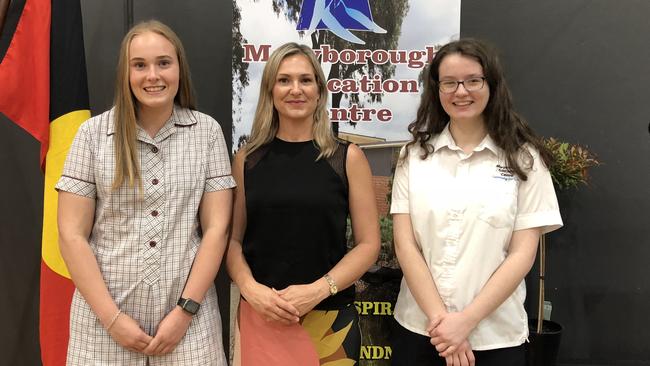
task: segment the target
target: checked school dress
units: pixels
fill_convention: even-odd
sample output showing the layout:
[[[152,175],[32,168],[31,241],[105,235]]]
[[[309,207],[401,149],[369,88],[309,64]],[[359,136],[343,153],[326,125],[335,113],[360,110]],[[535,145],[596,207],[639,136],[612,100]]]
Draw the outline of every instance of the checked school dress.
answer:
[[[138,322],[145,332],[154,337],[159,322],[175,307],[182,292],[201,241],[201,233],[198,212],[203,193],[232,188],[235,184],[232,177],[225,141],[219,124],[208,115],[175,106],[170,118],[153,139],[141,128],[137,127],[137,147],[143,190],[125,185],[111,192],[115,169],[113,109],[90,119],[81,126],[73,143],[56,189],[87,197],[96,201],[94,222],[89,242],[109,292],[119,308]],[[207,365],[226,366],[222,344],[221,325],[216,292],[213,285],[208,291],[198,313],[194,316],[186,333],[174,351],[166,355],[150,357],[124,349],[112,339],[78,291],[73,294],[70,317],[70,333],[67,364],[83,366],[102,365],[143,366],[148,365],[203,366]]]

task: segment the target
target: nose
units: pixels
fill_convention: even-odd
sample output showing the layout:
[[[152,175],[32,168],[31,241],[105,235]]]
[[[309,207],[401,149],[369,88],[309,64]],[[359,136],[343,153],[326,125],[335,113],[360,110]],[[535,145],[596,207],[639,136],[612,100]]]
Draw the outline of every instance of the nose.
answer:
[[[156,65],[150,65],[147,70],[147,75],[146,75],[148,80],[156,80],[158,77],[158,71],[156,67]]]
[[[464,95],[469,93],[465,87],[464,82],[460,82],[462,83],[459,83],[457,88],[455,92],[455,94],[457,94]]]
[[[295,95],[303,93],[302,92],[301,86],[299,81],[293,81],[291,84],[291,86],[290,93]]]

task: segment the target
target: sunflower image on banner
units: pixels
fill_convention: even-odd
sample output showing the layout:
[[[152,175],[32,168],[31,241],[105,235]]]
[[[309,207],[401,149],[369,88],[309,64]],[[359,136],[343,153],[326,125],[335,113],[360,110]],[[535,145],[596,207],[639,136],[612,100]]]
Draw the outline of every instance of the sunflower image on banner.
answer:
[[[353,309],[335,310],[312,310],[301,319],[300,323],[288,325],[270,322],[262,318],[252,307],[248,302],[242,300],[239,305],[238,324],[238,343],[235,347],[233,366],[281,365],[322,366],[353,366],[357,364],[355,360],[348,358],[349,353],[357,353],[360,344],[354,339],[358,338],[358,324],[350,312]]]
[[[32,135],[41,145],[41,166],[45,174],[40,302],[40,341],[42,362],[44,366],[65,366],[69,329],[69,311],[74,285],[59,252],[57,224],[57,195],[54,186],[60,175],[70,145],[80,124],[90,117],[80,4],[78,0],[12,0],[9,5],[0,44],[0,111],[12,121]]]

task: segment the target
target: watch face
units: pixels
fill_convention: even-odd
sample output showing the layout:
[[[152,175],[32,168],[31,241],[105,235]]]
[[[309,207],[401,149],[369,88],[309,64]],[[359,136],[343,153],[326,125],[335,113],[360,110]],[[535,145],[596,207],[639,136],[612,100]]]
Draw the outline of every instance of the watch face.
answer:
[[[197,313],[199,309],[199,305],[197,302],[190,300],[188,300],[184,306],[185,310],[192,314],[196,314]]]
[[[193,315],[197,313],[199,309],[200,305],[200,304],[188,298],[189,299],[180,298],[178,302],[178,305],[185,311]]]

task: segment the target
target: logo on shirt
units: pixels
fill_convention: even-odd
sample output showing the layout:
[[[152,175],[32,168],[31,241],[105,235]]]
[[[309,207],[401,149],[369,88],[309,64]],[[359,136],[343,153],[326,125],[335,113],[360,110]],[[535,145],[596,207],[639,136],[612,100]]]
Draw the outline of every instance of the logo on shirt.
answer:
[[[349,30],[368,31],[380,34],[386,33],[386,30],[379,26],[373,21],[368,0],[304,0],[301,9],[299,20],[296,29],[299,30],[312,31],[317,29],[322,30],[329,30],[339,37],[349,42],[363,45],[366,43]]]
[[[506,180],[514,180],[515,178],[515,174],[513,169],[509,167],[498,164],[496,166],[497,174],[493,177],[496,178]]]

